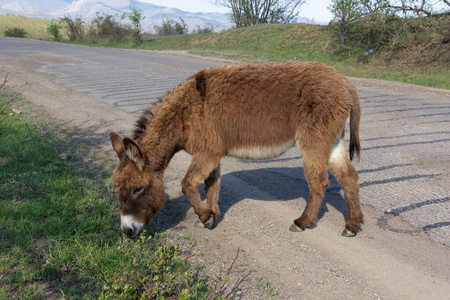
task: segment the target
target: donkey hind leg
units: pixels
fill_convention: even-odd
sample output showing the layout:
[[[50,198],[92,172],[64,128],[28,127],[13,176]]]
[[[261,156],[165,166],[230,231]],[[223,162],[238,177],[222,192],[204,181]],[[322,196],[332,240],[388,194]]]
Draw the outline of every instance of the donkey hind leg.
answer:
[[[307,227],[313,227],[317,221],[317,217],[324,195],[326,187],[328,187],[330,183],[328,178],[327,167],[327,155],[324,153],[320,154],[319,150],[310,148],[311,150],[302,149],[304,170],[305,176],[307,180],[310,192],[309,198],[306,206],[301,216],[295,220],[290,229],[292,231],[302,231]]]
[[[363,214],[361,210],[359,198],[359,189],[358,176],[353,165],[349,159],[343,139],[339,138],[332,148],[328,162],[328,167],[334,176],[338,181],[344,190],[347,204],[347,221],[342,235],[350,237],[356,235],[358,226],[360,226],[363,222]]]
[[[217,159],[199,154],[194,154],[192,161],[182,182],[182,191],[189,201],[194,209],[194,211],[199,217],[200,223],[197,222],[196,226],[211,228],[214,223],[214,213],[218,211],[218,207],[216,208],[212,199],[208,204],[202,202],[198,189],[198,185],[211,177],[211,174],[215,172],[220,162],[220,158]],[[214,192],[214,186],[211,190],[209,191]]]

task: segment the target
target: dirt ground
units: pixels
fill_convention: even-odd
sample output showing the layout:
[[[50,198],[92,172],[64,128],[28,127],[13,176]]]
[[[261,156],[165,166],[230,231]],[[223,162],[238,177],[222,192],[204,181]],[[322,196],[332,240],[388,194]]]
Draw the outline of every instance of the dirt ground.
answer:
[[[322,216],[315,228],[299,233],[292,233],[287,229],[305,206],[307,194],[302,194],[299,199],[280,201],[270,193],[239,180],[240,162],[234,159],[225,159],[222,163],[223,174],[220,204],[223,213],[219,223],[213,230],[197,228],[193,226],[197,218],[181,191],[180,182],[190,160],[189,155],[183,152],[175,156],[165,174],[166,193],[171,199],[154,222],[168,231],[173,242],[189,245],[203,254],[191,260],[205,266],[204,272],[213,276],[222,268],[228,268],[239,250],[239,255],[230,278],[230,287],[240,280],[237,290],[230,296],[235,299],[450,299],[450,248],[432,241],[425,233],[405,233],[386,230],[379,223],[381,219],[387,224],[413,232],[418,232],[414,228],[394,215],[385,214],[367,205],[363,206],[365,221],[361,232],[353,239],[340,236],[345,222],[342,212],[333,203],[343,201],[335,194],[327,195],[328,199],[321,212]],[[109,105],[96,101],[84,94],[56,85],[50,75],[35,72],[35,66],[15,60],[14,64],[4,64],[7,71],[14,71],[8,86],[20,92],[22,97],[40,106],[66,126],[92,139],[93,151],[98,151],[107,157],[116,158],[107,138],[110,129],[131,132],[136,117]],[[268,188],[276,189],[270,178],[260,178],[267,181]],[[226,176],[233,172],[236,176]]]

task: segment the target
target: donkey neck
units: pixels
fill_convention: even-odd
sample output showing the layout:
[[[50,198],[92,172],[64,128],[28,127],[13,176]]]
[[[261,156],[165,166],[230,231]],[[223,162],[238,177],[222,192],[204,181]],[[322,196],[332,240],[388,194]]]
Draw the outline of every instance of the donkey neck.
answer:
[[[182,129],[179,110],[179,106],[177,101],[169,101],[164,98],[162,105],[158,107],[157,112],[152,118],[148,118],[149,123],[143,135],[140,143],[143,151],[147,157],[150,170],[156,172],[163,172],[172,158],[174,154],[180,150],[180,143],[182,136]]]

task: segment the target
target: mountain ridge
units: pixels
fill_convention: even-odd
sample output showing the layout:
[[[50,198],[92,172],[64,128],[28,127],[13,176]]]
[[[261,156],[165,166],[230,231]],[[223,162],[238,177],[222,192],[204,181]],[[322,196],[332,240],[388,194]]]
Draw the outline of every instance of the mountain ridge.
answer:
[[[64,16],[81,16],[84,21],[88,23],[95,17],[97,13],[104,13],[114,15],[119,15],[130,11],[130,7],[142,10],[144,18],[142,24],[144,31],[153,31],[154,26],[162,23],[164,17],[177,20],[183,19],[191,30],[197,27],[211,26],[217,31],[230,28],[231,24],[227,14],[213,12],[209,13],[184,11],[179,9],[155,5],[137,0],[111,0],[107,1],[93,0],[49,0],[43,1],[23,0],[0,0],[0,14],[15,15],[48,19],[58,19]]]

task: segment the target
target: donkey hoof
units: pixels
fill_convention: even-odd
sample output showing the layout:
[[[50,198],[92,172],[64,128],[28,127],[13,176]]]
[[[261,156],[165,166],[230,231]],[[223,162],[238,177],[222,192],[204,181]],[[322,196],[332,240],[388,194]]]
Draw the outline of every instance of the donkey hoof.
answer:
[[[212,214],[209,219],[204,223],[199,220],[198,219],[194,226],[200,228],[208,228],[208,229],[212,228],[214,223],[214,218]]]
[[[290,226],[289,230],[292,232],[301,232],[305,230],[299,227],[294,223]]]
[[[342,231],[342,236],[348,237],[352,237],[356,236],[356,233],[351,231],[346,228],[345,228],[343,232]]]
[[[204,224],[205,227],[209,229],[213,227],[214,221],[214,217],[212,214],[209,219]]]
[[[199,220],[198,219],[194,225],[196,227],[201,228],[205,228],[205,225]]]

